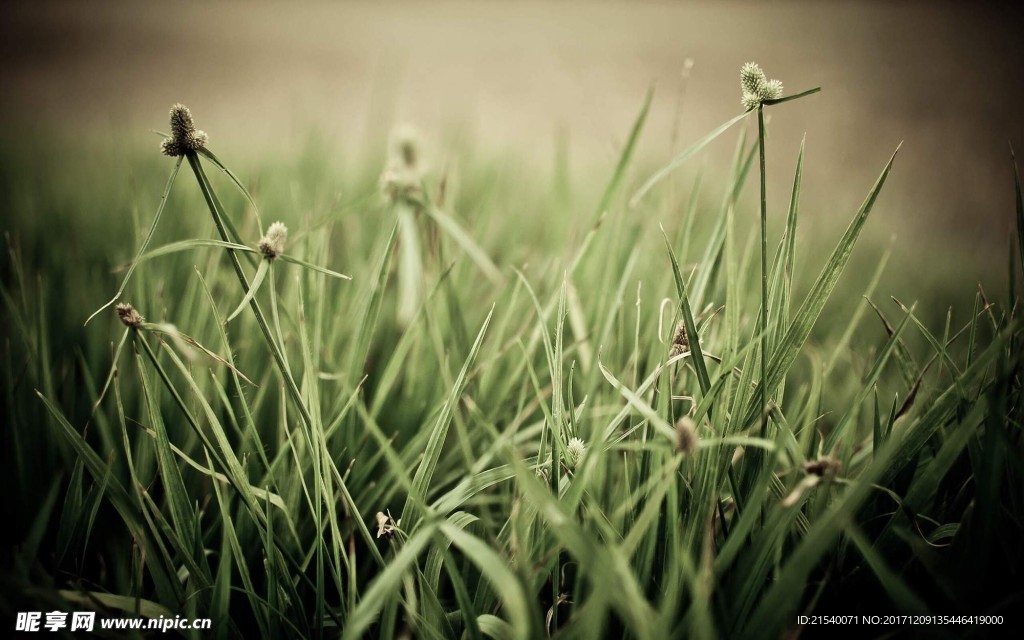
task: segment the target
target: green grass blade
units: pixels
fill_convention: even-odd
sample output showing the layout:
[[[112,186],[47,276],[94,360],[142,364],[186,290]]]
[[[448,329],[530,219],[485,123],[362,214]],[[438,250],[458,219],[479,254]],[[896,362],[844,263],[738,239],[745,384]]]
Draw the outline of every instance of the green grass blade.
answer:
[[[796,358],[849,260],[854,246],[890,172],[896,154],[895,152],[888,162],[824,267],[801,306],[797,311],[782,341],[770,360],[765,381],[760,382],[770,389],[778,386]],[[760,413],[760,408],[753,403],[747,410],[742,424],[751,424]]]
[[[114,296],[106,303],[90,315],[85,321],[86,325],[97,315],[115,303],[123,293],[140,258],[145,252],[154,235],[164,209],[169,193],[182,164],[182,157],[178,157],[173,168],[159,203],[157,210],[146,237],[138,250],[136,258],[131,262],[127,272]]]
[[[455,219],[443,211],[432,206],[427,206],[422,210],[432,219],[465,251],[480,270],[492,283],[499,284],[504,280],[500,270],[494,263],[489,256],[458,223]]]
[[[530,606],[516,576],[509,570],[504,560],[483,541],[467,533],[461,528],[444,522],[440,527],[441,533],[451,540],[452,544],[459,549],[476,564],[495,589],[501,593],[503,603],[509,614],[514,638],[526,639],[531,637]]]
[[[677,155],[664,167],[651,176],[635,193],[630,200],[630,207],[636,207],[645,195],[662,180],[715,139],[747,116],[746,112],[727,121],[711,132]]]
[[[469,378],[469,373],[478,354],[494,310],[493,304],[491,309],[484,321],[458,376],[430,432],[429,439],[413,480],[413,487],[417,495],[427,496],[432,478],[442,451],[452,416],[461,397]],[[416,508],[413,495],[406,499],[402,512],[403,527],[413,532],[421,517]]]
[[[247,307],[256,294],[270,270],[271,261],[265,259],[260,261],[258,269],[251,282],[248,290],[240,303],[224,322],[229,323]]]
[[[672,267],[673,276],[676,284],[680,310],[686,329],[693,365],[697,373],[699,383],[702,394],[707,394],[711,387],[710,379],[707,370],[698,333],[684,282],[680,272],[679,266],[667,235],[662,227],[662,232]]]
[[[620,155],[614,171],[595,209],[593,217],[596,221],[607,212],[612,200],[618,191],[625,176],[626,170],[634,153],[636,145],[644,126],[654,96],[654,89],[652,85],[647,91],[640,111],[633,124],[627,141]]]

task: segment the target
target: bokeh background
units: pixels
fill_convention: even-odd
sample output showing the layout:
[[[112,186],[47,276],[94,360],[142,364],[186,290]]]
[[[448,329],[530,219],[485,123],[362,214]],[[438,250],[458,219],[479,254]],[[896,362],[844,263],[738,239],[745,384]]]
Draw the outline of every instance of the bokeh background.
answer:
[[[769,151],[769,197],[774,216],[783,215],[799,140],[807,133],[803,230],[813,235],[816,221],[847,221],[898,142],[904,144],[870,233],[881,244],[894,234],[901,241],[893,263],[899,272],[998,283],[1005,275],[1014,199],[1007,142],[1024,149],[1024,50],[1021,14],[1010,5],[930,2],[486,3],[246,3],[4,2],[0,24],[0,141],[8,164],[30,136],[63,160],[103,162],[102,154],[159,142],[149,130],[164,127],[168,105],[180,101],[190,105],[215,147],[237,170],[270,153],[298,153],[312,141],[335,153],[356,157],[397,123],[414,123],[432,143],[435,166],[446,167],[463,144],[527,160],[540,176],[550,175],[559,153],[567,154],[571,180],[592,185],[611,168],[647,87],[656,86],[655,103],[641,143],[639,167],[651,167],[740,110],[737,71],[744,61],[756,60],[791,92],[822,85],[822,94],[771,111]],[[734,142],[722,139],[705,156],[711,178],[724,173]],[[29,215],[14,209],[3,216]]]

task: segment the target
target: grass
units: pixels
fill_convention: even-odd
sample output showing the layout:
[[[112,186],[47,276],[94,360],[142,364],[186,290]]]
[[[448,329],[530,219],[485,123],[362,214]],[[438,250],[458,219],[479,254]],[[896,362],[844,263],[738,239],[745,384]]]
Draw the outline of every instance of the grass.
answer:
[[[980,288],[972,308],[953,313],[887,297],[886,254],[870,256],[871,270],[843,276],[894,166],[890,158],[835,244],[798,242],[804,148],[801,143],[784,220],[770,214],[765,174],[787,166],[767,150],[764,111],[804,92],[733,117],[660,168],[634,164],[653,94],[648,93],[609,174],[588,179],[582,196],[570,184],[526,179],[503,162],[467,155],[464,174],[424,173],[414,153],[391,152],[381,198],[379,154],[339,161],[318,154],[273,158],[250,174],[228,170],[229,149],[191,149],[174,159],[124,152],[133,190],[102,165],[41,182],[27,151],[9,147],[0,196],[17,217],[3,272],[5,471],[13,516],[5,532],[3,612],[94,607],[106,613],[212,617],[215,636],[360,637],[776,637],[798,631],[798,614],[1005,615],[1021,602],[1022,557],[1017,542],[1024,528],[1017,248],[1011,244],[1008,293],[991,298]],[[739,132],[726,183],[710,187],[686,174],[687,159]],[[109,307],[83,328],[86,317],[115,290],[150,320],[124,328]],[[255,248],[272,216],[290,228],[283,254],[270,257]],[[117,212],[104,221],[69,214],[84,208]],[[744,192],[759,188],[760,210],[745,205]],[[52,231],[63,222],[83,230],[66,238]],[[927,250],[902,242],[891,249],[927,256]]]

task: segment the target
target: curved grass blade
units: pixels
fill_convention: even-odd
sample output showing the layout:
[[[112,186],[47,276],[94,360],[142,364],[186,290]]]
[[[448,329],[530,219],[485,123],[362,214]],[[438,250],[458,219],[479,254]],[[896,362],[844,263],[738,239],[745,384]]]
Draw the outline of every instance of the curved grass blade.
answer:
[[[131,264],[114,297],[90,315],[84,323],[86,325],[97,315],[115,303],[123,293],[139,259],[145,252],[154,235],[165,206],[169,193],[183,161],[183,157],[178,157],[160,200],[157,210],[146,237],[140,247],[136,258]]]
[[[646,93],[642,107],[632,126],[629,137],[610,180],[604,191],[594,212],[595,220],[600,218],[606,211],[612,199],[617,192],[625,175],[625,171],[633,155],[637,141],[645,123],[654,94],[654,89],[652,85]]]
[[[256,217],[259,229],[263,232],[263,227],[258,207],[250,193],[237,176],[211,151],[204,147],[197,150],[200,154],[207,158],[226,174],[241,192],[251,206]]]
[[[491,309],[484,321],[459,374],[431,430],[424,454],[413,479],[414,494],[410,494],[404,505],[401,519],[405,528],[412,532],[421,515],[417,513],[414,495],[427,496],[429,487],[434,471],[439,460],[452,416],[465,388],[469,376],[469,372],[478,354],[494,310],[493,304]]]
[[[221,240],[209,239],[190,239],[170,243],[161,246],[137,257],[133,263],[127,263],[127,267],[158,257],[188,250],[195,248],[208,247],[221,248],[244,252],[257,253],[257,249],[233,242],[225,242]]]
[[[663,227],[661,230],[665,241],[667,250],[672,264],[673,274],[679,298],[679,304],[689,341],[689,347],[693,356],[693,362],[697,375],[702,394],[707,394],[711,386],[696,326],[688,298],[684,281],[681,274],[677,260],[666,232]]]
[[[632,197],[630,201],[630,207],[636,207],[644,196],[658,183],[666,177],[673,171],[723,133],[747,116],[751,112],[745,112],[724,123],[683,151],[674,158],[664,167],[651,176]]]
[[[440,527],[441,533],[445,536],[475,564],[501,595],[503,603],[512,621],[511,625],[514,638],[525,639],[531,637],[530,607],[519,581],[507,566],[505,561],[483,541],[453,524],[445,522]]]
[[[358,605],[349,617],[347,624],[341,637],[345,640],[361,638],[376,618],[378,613],[395,595],[401,584],[404,575],[413,566],[421,552],[427,547],[436,532],[438,524],[434,522],[422,527],[402,545],[401,550],[395,555],[372,583],[363,595]]]
[[[787,331],[769,363],[766,379],[757,383],[771,389],[777,387],[792,365],[838,281],[850,258],[854,246],[890,172],[899,147],[897,147],[838,244],[791,322]],[[756,396],[749,403],[741,425],[751,424],[761,412]]]
[[[173,618],[175,614],[164,606],[155,602],[133,596],[125,596],[95,591],[85,591],[59,590],[59,595],[69,602],[87,609],[93,609],[97,602],[104,607],[120,610],[130,614],[137,614],[151,619],[162,618]]]
[[[142,551],[152,551],[144,555],[146,566],[157,585],[159,591],[170,593],[177,592],[176,584],[162,563],[159,555],[150,546],[153,542],[146,524],[140,519],[139,510],[124,487],[117,478],[109,478],[105,483],[107,498],[118,513]],[[107,467],[97,453],[86,442],[78,431],[69,423],[61,410],[43,394],[36,390],[36,395],[41,399],[49,413],[60,426],[63,434],[94,479],[107,478]]]
[[[645,418],[649,420],[650,424],[665,436],[669,441],[673,441],[675,437],[675,430],[645,401],[622,383],[604,366],[599,353],[598,362],[598,367],[608,382]]]
[[[817,87],[799,93],[772,100],[763,100],[762,105],[769,106],[776,105],[795,100],[817,93],[821,91],[821,87]]]
[[[270,269],[270,260],[263,259],[260,263],[256,273],[245,295],[240,303],[230,315],[226,318],[225,323],[229,322],[242,312],[253,298],[264,281]]]
[[[488,255],[458,223],[455,219],[436,207],[428,206],[423,209],[428,215],[432,219],[468,254],[484,275],[494,283],[499,284],[504,280],[501,272]]]
[[[294,264],[331,277],[347,280],[352,280],[351,276],[325,268],[291,256],[286,254],[279,254],[277,259]]]

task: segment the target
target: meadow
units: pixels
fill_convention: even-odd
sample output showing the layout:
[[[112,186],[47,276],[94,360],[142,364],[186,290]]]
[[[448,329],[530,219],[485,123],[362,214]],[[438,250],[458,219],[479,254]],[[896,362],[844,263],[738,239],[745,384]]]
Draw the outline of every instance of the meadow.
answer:
[[[214,628],[191,637],[756,638],[817,634],[799,615],[974,616],[945,626],[879,625],[858,632],[986,636],[1021,603],[1024,464],[1021,429],[1020,235],[1009,238],[1006,278],[980,285],[973,272],[916,238],[858,246],[899,164],[899,150],[879,149],[875,183],[863,185],[863,204],[800,236],[804,152],[784,158],[765,117],[784,119],[790,100],[814,100],[814,90],[786,95],[745,67],[745,103],[662,166],[636,159],[653,94],[637,97],[639,113],[624,127],[617,162],[574,183],[557,165],[546,175],[475,147],[462,148],[458,171],[428,166],[416,132],[399,130],[376,148],[340,154],[313,141],[301,152],[246,158],[244,173],[233,165],[234,155],[181,106],[149,119],[167,138],[138,149],[95,141],[4,138],[0,186],[8,248],[2,267],[5,503],[2,611],[9,620],[17,611],[95,608],[104,615],[208,617]],[[722,145],[736,149],[722,181],[706,179],[697,158]],[[95,145],[90,162],[70,165],[59,144]],[[766,194],[767,173],[790,176],[790,192]],[[886,271],[894,253],[932,275]],[[1016,187],[1018,232],[1024,219],[1019,180]]]

